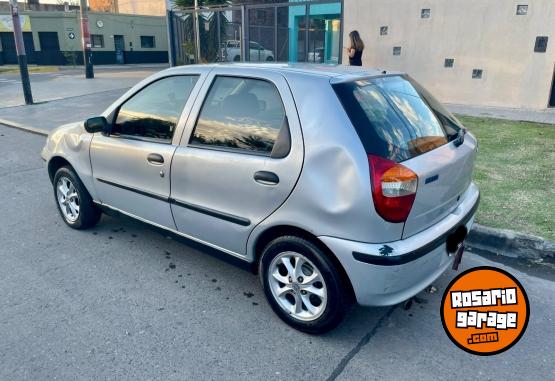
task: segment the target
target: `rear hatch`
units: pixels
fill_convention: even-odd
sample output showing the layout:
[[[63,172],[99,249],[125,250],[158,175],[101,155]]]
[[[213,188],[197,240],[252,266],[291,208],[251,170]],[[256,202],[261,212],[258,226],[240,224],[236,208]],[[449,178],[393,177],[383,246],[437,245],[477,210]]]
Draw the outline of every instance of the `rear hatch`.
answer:
[[[468,188],[472,179],[475,156],[475,140],[468,135],[464,143],[458,147],[452,143],[441,147],[403,163],[407,167],[418,175],[418,184],[415,201],[404,227],[403,238],[413,235],[435,224],[455,209],[462,201],[464,193]]]
[[[477,141],[464,128],[456,118],[452,115],[429,93],[411,78],[405,75],[387,75],[333,84],[334,88],[358,134],[367,154],[376,156],[401,164],[415,173],[418,178],[416,193],[410,212],[404,223],[403,238],[408,237],[431,226],[446,216],[457,207],[472,179]]]

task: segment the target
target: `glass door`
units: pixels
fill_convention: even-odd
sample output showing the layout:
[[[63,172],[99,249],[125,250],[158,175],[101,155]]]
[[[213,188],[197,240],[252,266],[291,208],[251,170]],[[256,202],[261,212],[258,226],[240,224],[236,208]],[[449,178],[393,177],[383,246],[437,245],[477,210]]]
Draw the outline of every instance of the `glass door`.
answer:
[[[277,16],[276,35],[276,44],[277,60],[283,62],[302,62],[306,61],[306,8],[305,4],[300,6],[282,6],[276,7]]]
[[[341,7],[340,3],[330,3],[326,4],[316,4],[310,6],[309,38],[308,43],[308,53],[307,58],[309,62],[314,63],[339,64],[340,53],[341,19]]]

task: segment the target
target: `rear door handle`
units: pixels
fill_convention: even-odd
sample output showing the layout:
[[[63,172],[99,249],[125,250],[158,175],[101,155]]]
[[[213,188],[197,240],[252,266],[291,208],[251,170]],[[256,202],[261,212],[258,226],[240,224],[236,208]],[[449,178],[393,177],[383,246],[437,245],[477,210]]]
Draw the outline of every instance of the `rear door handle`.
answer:
[[[258,171],[253,176],[255,181],[262,184],[267,185],[275,185],[279,183],[279,178],[275,173],[267,171]]]
[[[152,164],[155,165],[161,165],[164,163],[164,159],[162,155],[154,153],[150,153],[147,157],[147,161]]]

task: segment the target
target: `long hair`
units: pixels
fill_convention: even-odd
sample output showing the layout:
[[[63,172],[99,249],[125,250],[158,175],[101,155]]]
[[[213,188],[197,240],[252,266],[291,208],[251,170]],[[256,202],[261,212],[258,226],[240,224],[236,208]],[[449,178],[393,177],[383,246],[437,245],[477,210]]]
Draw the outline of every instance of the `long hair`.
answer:
[[[351,45],[351,49],[355,49],[357,51],[363,51],[364,49],[364,44],[362,40],[358,31],[354,30],[349,33],[349,36]]]

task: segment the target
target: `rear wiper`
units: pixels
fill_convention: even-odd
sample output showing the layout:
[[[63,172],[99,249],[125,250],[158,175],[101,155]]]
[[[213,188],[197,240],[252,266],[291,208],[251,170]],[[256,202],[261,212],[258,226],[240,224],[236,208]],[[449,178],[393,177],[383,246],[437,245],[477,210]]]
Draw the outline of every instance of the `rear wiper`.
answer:
[[[453,138],[454,145],[457,147],[463,144],[466,132],[467,132],[465,128],[460,128],[455,138],[454,140]]]

